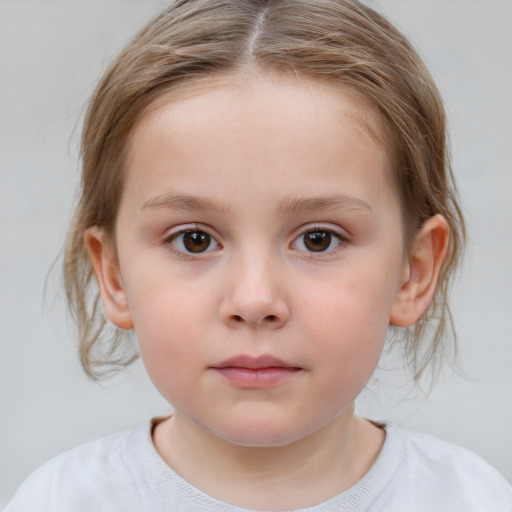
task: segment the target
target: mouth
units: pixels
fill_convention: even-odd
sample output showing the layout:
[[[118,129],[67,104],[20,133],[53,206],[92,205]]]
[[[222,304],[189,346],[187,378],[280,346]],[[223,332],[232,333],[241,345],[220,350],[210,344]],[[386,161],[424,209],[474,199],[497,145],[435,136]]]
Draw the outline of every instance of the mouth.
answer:
[[[248,389],[259,389],[275,386],[295,376],[301,372],[302,368],[270,355],[266,355],[255,357],[244,355],[240,355],[215,364],[209,367],[231,384],[237,387]]]

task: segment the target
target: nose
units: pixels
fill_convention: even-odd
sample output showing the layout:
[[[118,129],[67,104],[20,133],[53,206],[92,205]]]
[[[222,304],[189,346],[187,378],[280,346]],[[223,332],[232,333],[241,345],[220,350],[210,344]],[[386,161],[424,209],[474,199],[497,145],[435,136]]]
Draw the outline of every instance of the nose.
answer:
[[[248,258],[226,270],[229,275],[226,281],[229,283],[220,308],[220,316],[222,321],[231,328],[240,328],[244,327],[274,329],[282,328],[288,322],[290,315],[289,308],[283,292],[278,266],[270,261],[255,261],[257,258]]]

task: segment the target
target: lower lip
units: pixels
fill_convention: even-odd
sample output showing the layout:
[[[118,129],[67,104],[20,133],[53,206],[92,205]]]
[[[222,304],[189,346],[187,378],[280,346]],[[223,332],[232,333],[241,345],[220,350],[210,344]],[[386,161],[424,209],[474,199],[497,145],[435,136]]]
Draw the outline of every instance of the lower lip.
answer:
[[[300,372],[300,368],[284,367],[273,367],[252,369],[241,367],[228,367],[224,368],[215,368],[216,371],[233,384],[239,387],[257,389],[274,386],[293,377]]]

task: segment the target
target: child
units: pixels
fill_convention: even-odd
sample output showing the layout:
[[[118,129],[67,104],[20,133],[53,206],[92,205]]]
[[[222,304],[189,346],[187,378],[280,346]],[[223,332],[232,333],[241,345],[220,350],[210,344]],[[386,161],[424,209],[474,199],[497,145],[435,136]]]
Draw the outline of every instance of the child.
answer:
[[[354,401],[375,370],[390,326],[403,333],[406,354],[417,376],[437,359],[450,316],[446,298],[464,241],[464,225],[445,151],[444,114],[439,94],[423,64],[404,37],[372,10],[352,0],[177,0],[141,32],[108,69],[91,102],[85,122],[82,144],[83,170],[82,193],[66,247],[65,275],[69,301],[79,323],[82,365],[92,377],[134,358],[132,354],[121,355],[124,331],[135,330],[142,360],[155,386],[175,408],[172,417],[155,419],[132,432],[112,436],[61,455],[41,468],[24,483],[6,510],[96,511],[175,510],[359,510],[364,511],[511,510],[511,488],[493,469],[469,452],[426,436],[405,431],[393,424],[370,422],[354,415]],[[119,329],[113,340],[105,337],[106,318]]]

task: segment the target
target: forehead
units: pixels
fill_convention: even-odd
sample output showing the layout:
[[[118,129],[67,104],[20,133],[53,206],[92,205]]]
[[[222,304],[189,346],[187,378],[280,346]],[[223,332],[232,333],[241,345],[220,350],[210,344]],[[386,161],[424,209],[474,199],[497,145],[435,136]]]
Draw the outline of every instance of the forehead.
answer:
[[[165,111],[173,110],[176,121],[197,113],[207,114],[223,109],[228,102],[231,108],[236,108],[237,103],[242,110],[252,103],[259,109],[258,119],[268,114],[268,110],[260,110],[261,106],[269,107],[278,104],[283,110],[292,107],[298,115],[308,115],[326,108],[321,114],[329,113],[331,118],[348,119],[367,136],[373,137],[376,142],[386,146],[382,120],[377,110],[364,95],[353,87],[337,82],[306,78],[283,73],[257,71],[249,69],[232,74],[222,74],[204,77],[182,84],[172,91],[164,92],[149,104],[139,117],[131,136],[141,124],[152,123]],[[203,109],[207,103],[208,109]]]
[[[279,184],[290,192],[301,192],[309,185],[318,187],[320,177],[328,190],[330,180],[337,178],[338,171],[356,169],[367,180],[374,182],[377,175],[382,184],[388,188],[387,172],[388,160],[385,147],[376,136],[374,128],[379,124],[376,112],[355,93],[329,84],[309,80],[300,81],[295,77],[268,75],[240,75],[201,85],[178,96],[162,97],[142,118],[132,131],[126,152],[125,169],[130,187],[141,191],[148,187],[151,177],[159,176],[162,180],[158,186],[173,188],[181,182],[193,187],[203,195],[211,191],[211,185],[222,181],[235,189],[241,180],[254,180],[265,171],[274,184]],[[354,181],[351,185],[360,188],[364,180]],[[269,200],[273,187],[267,187]]]

